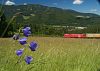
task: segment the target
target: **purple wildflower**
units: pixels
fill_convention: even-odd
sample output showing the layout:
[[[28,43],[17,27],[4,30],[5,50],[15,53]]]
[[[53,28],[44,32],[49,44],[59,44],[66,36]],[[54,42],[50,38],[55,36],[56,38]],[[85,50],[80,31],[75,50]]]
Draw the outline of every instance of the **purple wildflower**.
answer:
[[[27,27],[23,29],[23,32],[24,36],[28,37],[31,33],[30,28],[31,27]]]
[[[26,42],[27,38],[23,37],[25,38],[21,38],[19,41],[20,44],[23,45],[28,43]]]
[[[23,29],[23,34],[24,34],[24,36],[26,36],[26,37],[19,39],[19,34],[13,36],[13,38],[14,40],[18,40],[20,44],[23,45],[25,47],[27,46],[25,44],[27,44],[26,40],[27,41],[27,38],[26,37],[28,37],[31,34],[31,28],[29,27],[28,26],[24,27],[24,29]],[[31,49],[31,51],[35,51],[37,47],[37,43],[36,42],[31,42],[29,46],[30,49]],[[30,64],[33,59],[32,56],[27,56],[25,57],[25,61],[27,64]],[[25,48],[19,50],[16,50],[16,54],[17,56],[22,56],[23,52]],[[18,59],[18,63],[20,59]],[[19,40],[18,39],[19,39]]]
[[[13,37],[14,40],[18,40],[19,38],[19,34],[15,34]]]
[[[24,49],[19,49],[21,50],[16,50],[16,54],[17,56],[21,56],[22,54]]]
[[[35,51],[37,46],[37,43],[35,42],[31,42],[29,46],[31,50],[31,51]]]
[[[33,59],[31,56],[26,56],[25,61],[27,64],[30,64]]]

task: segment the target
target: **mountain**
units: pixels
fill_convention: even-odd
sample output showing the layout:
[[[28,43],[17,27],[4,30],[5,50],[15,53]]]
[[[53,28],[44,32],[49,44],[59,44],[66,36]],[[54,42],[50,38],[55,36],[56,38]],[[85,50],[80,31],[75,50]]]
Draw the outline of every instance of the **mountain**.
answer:
[[[21,15],[17,16],[16,21],[18,23],[23,23],[38,24],[42,24],[49,25],[47,24],[52,25],[61,25],[76,26],[85,26],[97,24],[100,24],[100,16],[95,14],[89,13],[83,13],[68,9],[63,9],[54,7],[50,7],[36,4],[31,4],[29,5],[15,5],[11,6],[5,5],[3,7],[4,12],[8,20],[12,18],[11,17],[17,13],[21,13]]]

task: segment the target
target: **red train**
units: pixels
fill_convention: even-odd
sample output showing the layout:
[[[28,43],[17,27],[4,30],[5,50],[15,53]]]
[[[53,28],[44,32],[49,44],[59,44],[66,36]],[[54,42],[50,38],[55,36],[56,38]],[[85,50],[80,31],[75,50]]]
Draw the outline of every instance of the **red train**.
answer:
[[[100,38],[100,34],[64,34],[64,37],[67,38]]]

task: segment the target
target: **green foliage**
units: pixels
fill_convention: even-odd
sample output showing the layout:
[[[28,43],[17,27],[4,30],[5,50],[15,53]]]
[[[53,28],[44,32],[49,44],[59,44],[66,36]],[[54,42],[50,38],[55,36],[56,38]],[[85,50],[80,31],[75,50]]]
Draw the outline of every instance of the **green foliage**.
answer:
[[[92,25],[88,26],[87,31],[87,33],[100,33],[100,24],[95,24],[97,25]]]
[[[98,27],[100,23],[100,16],[95,14],[89,13],[83,13],[77,12],[73,10],[68,9],[66,10],[58,8],[53,7],[49,7],[40,5],[32,4],[33,5],[29,4],[31,5],[26,5],[10,6],[5,6],[4,4],[3,8],[5,11],[4,13],[7,19],[8,22],[16,13],[22,12],[22,14],[17,16],[13,21],[11,24],[11,25],[13,25],[8,28],[13,28],[11,32],[17,32],[20,27],[22,27],[27,24],[28,25],[32,28],[32,34],[35,35],[42,35],[59,36],[63,36],[63,34],[68,33],[100,33],[100,28]],[[76,29],[76,27],[87,27],[84,29]],[[77,17],[80,16],[82,17]]]
[[[11,23],[9,26],[8,25],[8,23],[5,16],[3,11],[0,11],[0,37],[7,37],[12,35],[13,34],[12,30],[13,32],[12,25]],[[6,32],[5,30],[6,28],[7,28]],[[5,31],[5,33],[3,32]],[[8,29],[7,27],[8,26]]]

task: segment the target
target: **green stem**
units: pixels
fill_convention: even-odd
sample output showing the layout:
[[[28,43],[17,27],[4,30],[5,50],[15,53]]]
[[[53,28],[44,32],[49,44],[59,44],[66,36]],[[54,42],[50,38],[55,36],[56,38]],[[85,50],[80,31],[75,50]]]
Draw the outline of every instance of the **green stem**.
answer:
[[[15,14],[8,23],[8,24],[3,33],[1,36],[1,38],[4,36],[8,28],[13,21],[17,16],[18,15],[22,13],[20,12],[19,12]]]

